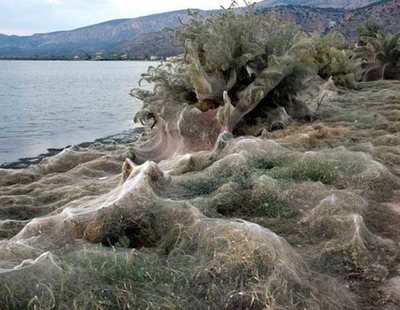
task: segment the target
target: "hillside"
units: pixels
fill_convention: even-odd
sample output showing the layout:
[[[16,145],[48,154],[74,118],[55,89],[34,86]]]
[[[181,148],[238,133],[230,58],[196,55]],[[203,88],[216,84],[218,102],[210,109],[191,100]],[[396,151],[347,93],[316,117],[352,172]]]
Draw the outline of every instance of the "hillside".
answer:
[[[175,45],[174,40],[174,36],[172,32],[159,31],[150,33],[142,34],[121,42],[116,45],[109,50],[106,54],[107,58],[119,57],[122,55],[131,59],[137,58],[142,59],[149,57],[151,55],[155,55],[165,57],[176,55],[181,53],[181,49]]]
[[[313,7],[328,8],[335,8],[352,9],[366,6],[378,1],[376,0],[335,0],[331,1],[321,0],[265,0],[260,2],[260,5],[269,7],[283,5],[300,5]]]
[[[371,20],[375,21],[382,26],[385,31],[393,33],[400,31],[400,0],[384,0],[372,5],[347,12],[344,15],[338,24],[334,29],[343,33],[347,37],[352,40],[353,40],[357,37],[356,28],[367,20]]]
[[[277,19],[287,22],[292,22],[302,26],[305,31],[310,32],[316,31],[320,32],[324,32],[328,31],[332,27],[332,23],[338,23],[342,19],[343,15],[347,12],[345,9],[323,8],[316,8],[304,6],[298,6],[290,5],[288,6],[279,6],[271,8],[264,8],[263,10],[264,14],[268,14],[272,13]]]
[[[375,21],[382,26],[385,31],[393,33],[400,31],[400,26],[399,22],[400,14],[400,0],[386,0],[374,3],[364,7],[351,10],[347,10],[342,8],[324,8],[301,6],[296,5],[278,6],[271,8],[267,7],[262,9],[265,14],[273,13],[279,20],[293,22],[302,26],[305,31],[310,32],[316,31],[323,32],[334,30],[343,33],[345,37],[351,41],[357,40],[357,34],[356,30],[358,26],[369,20]]]
[[[165,28],[176,28],[180,24],[179,18],[183,19],[187,18],[187,11],[183,10],[130,19],[123,19],[110,21],[70,31],[64,31],[26,36],[21,37],[17,36],[0,36],[0,56],[5,57],[35,57],[36,54],[38,58],[53,58],[92,55],[98,52],[103,52],[111,50],[114,46],[122,42],[136,38],[142,38],[147,34],[156,33],[161,31]]]

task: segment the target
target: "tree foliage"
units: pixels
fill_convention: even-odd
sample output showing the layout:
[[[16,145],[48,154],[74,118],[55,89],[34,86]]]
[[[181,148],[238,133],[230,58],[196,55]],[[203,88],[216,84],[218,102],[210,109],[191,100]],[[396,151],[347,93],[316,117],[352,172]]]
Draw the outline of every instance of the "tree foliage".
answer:
[[[363,38],[367,45],[358,46],[355,50],[356,57],[363,60],[363,80],[390,79],[400,79],[400,32],[395,34],[386,34],[382,31],[378,31],[375,36],[368,36]]]
[[[174,63],[164,63],[156,68],[150,67],[147,73],[142,75],[142,79],[154,84],[153,91],[132,90],[132,95],[144,101],[142,111],[136,116],[137,120],[152,116],[168,118],[171,105],[193,106],[204,112],[226,105],[232,105],[232,111],[225,119],[228,130],[232,131],[243,117],[250,112],[262,102],[267,106],[284,106],[302,85],[302,79],[314,69],[313,60],[309,56],[313,49],[313,41],[295,25],[283,25],[273,18],[267,19],[263,15],[255,13],[253,6],[249,5],[239,13],[235,3],[229,8],[223,10],[221,14],[208,18],[203,17],[199,12],[189,12],[190,16],[189,22],[183,25],[182,29],[176,32],[176,41],[184,48],[185,54],[180,60]]]
[[[315,55],[314,55],[318,69],[318,75],[325,79],[331,77],[335,84],[335,85],[344,87],[353,88],[355,87],[356,83],[360,76],[360,62],[354,58],[353,52],[347,47],[345,39],[339,32],[335,32],[327,35],[320,35],[315,38]]]
[[[359,26],[356,30],[358,34],[359,38],[359,45],[363,45],[364,46],[367,44],[366,39],[368,37],[374,37],[376,38],[377,33],[382,30],[382,26],[375,21],[371,20],[369,20],[364,24]]]

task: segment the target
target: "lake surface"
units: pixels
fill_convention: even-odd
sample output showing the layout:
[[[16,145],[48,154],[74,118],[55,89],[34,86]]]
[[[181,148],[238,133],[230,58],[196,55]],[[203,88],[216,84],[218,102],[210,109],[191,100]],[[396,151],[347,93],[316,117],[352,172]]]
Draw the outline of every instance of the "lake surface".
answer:
[[[111,62],[75,61],[0,61],[0,163],[11,162],[23,157],[30,157],[43,153],[49,148],[60,148],[73,144],[90,141],[103,137],[121,132],[134,126],[132,118],[141,106],[139,101],[129,96],[129,92],[132,88],[137,87],[140,74],[146,71],[148,66],[155,63],[143,62],[123,62],[115,61]]]

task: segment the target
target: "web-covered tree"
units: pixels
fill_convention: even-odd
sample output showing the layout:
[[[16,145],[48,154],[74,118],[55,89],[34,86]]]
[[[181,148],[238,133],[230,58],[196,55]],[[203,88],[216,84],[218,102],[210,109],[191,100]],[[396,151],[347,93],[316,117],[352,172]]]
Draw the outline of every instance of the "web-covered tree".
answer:
[[[207,19],[197,12],[191,12],[189,22],[176,32],[176,40],[184,49],[185,53],[176,63],[163,63],[156,68],[150,67],[147,73],[142,75],[142,79],[154,85],[153,91],[133,90],[131,94],[143,101],[142,110],[136,115],[135,120],[155,126],[152,135],[139,147],[135,150],[136,160],[140,161],[148,159],[158,160],[169,156],[178,151],[182,152],[208,149],[213,146],[218,135],[224,131],[233,132],[242,121],[257,107],[257,114],[251,117],[266,117],[271,109],[285,108],[294,103],[291,99],[302,86],[303,77],[315,70],[313,57],[314,41],[293,24],[283,25],[273,18],[266,18],[261,14],[255,14],[253,5],[249,5],[242,10],[234,2],[231,7],[223,10],[221,14]]]
[[[318,69],[318,75],[324,79],[327,79],[331,77],[335,84],[335,85],[345,87],[352,88],[356,88],[356,83],[360,78],[360,63],[359,59],[356,59],[352,51],[349,47],[343,35],[337,32],[325,35],[319,35],[315,37],[315,55],[314,55]]]
[[[375,21],[373,20],[369,20],[364,24],[359,26],[356,30],[359,37],[358,44],[364,47],[367,43],[366,38],[370,37],[374,37],[376,38],[377,33],[382,30],[382,26]]]
[[[366,44],[365,46],[360,46],[355,49],[355,56],[363,60],[363,72],[362,77],[364,81],[384,79],[400,79],[400,32],[395,34],[387,34],[381,31],[378,31],[375,36],[364,37]]]

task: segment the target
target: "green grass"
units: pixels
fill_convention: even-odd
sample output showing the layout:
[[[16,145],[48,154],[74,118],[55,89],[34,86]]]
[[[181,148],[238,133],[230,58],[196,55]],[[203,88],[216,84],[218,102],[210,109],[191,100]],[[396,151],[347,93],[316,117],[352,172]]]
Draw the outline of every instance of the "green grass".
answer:
[[[238,167],[227,167],[225,168],[219,169],[211,174],[207,174],[203,175],[196,179],[192,179],[183,185],[186,191],[188,191],[190,196],[195,196],[208,195],[214,192],[223,185],[232,182],[239,184],[239,186],[244,187],[248,186],[249,179],[251,175],[249,170],[244,168]]]
[[[310,158],[301,159],[295,160],[290,163],[286,166],[274,168],[265,174],[275,179],[290,181],[305,181],[322,182],[323,184],[332,185],[337,177],[336,166],[334,161],[320,161]]]

